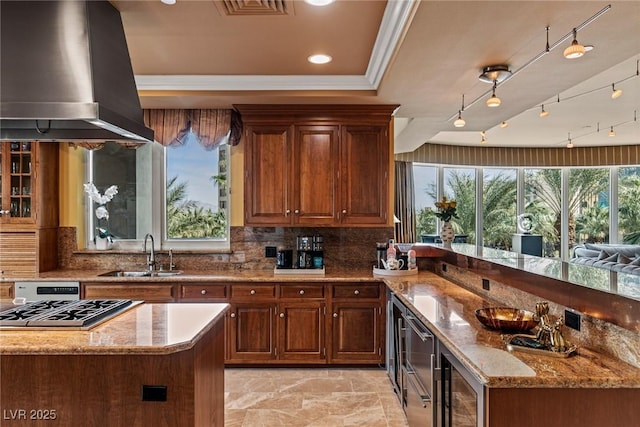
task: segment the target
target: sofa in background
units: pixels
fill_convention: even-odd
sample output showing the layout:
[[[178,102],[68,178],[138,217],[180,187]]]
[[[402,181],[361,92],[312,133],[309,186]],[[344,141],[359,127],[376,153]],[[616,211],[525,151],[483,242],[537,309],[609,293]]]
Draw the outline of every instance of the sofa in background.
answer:
[[[618,272],[634,274],[640,275],[640,245],[605,244],[585,243],[574,248],[572,257],[570,260],[571,263],[590,266],[607,269]]]

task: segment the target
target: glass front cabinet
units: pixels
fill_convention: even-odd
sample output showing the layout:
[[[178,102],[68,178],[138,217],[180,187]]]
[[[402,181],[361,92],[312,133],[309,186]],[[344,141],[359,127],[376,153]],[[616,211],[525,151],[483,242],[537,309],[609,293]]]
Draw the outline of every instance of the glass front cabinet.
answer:
[[[35,222],[33,215],[33,200],[35,177],[34,171],[36,144],[29,142],[16,142],[6,141],[0,143],[0,222],[5,224],[10,223],[24,223],[31,224]]]

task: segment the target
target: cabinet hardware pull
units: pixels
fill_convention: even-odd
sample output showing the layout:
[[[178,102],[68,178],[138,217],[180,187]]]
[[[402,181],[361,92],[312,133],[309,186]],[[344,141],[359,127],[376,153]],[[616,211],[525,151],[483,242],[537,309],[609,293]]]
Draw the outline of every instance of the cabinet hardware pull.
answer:
[[[293,212],[296,214],[299,214],[300,213],[299,209],[297,209]]]
[[[208,292],[204,289],[202,289],[201,292],[202,295],[204,295]]]
[[[230,316],[230,317],[235,318],[236,316],[236,314],[235,313],[231,313]]]
[[[285,211],[285,215],[289,216],[287,215],[289,215],[291,211],[288,209]]]
[[[346,208],[345,210],[344,208],[342,211],[343,214],[346,214],[347,212]]]
[[[355,295],[359,295],[360,293],[360,291],[359,290],[355,290],[354,293]]]
[[[251,295],[255,295],[256,291],[253,289],[251,289],[250,292]]]
[[[304,290],[300,290],[299,293],[300,295],[304,295],[305,291]]]
[[[285,316],[285,314],[284,313],[280,313],[280,318],[284,318]]]
[[[333,317],[336,318],[338,317],[338,314],[337,313],[333,313]]]

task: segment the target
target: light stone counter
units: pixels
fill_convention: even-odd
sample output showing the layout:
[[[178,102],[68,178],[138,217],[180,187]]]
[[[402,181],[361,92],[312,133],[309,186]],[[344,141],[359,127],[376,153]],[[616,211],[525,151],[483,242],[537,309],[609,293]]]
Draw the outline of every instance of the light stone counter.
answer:
[[[500,332],[487,329],[475,318],[475,310],[479,308],[501,305],[483,298],[433,273],[421,272],[418,276],[399,278],[384,278],[387,285],[458,359],[464,364],[479,381],[489,387],[598,388],[640,388],[640,369],[615,359],[579,347],[577,354],[567,358],[533,354],[518,351],[507,352]]]
[[[107,321],[89,330],[41,330],[0,330],[0,355],[35,355],[39,354],[56,355],[71,354],[75,355],[84,354],[106,355],[129,354],[171,354],[192,348],[216,323],[224,321],[224,315],[229,305],[225,303],[191,303],[187,304],[171,303],[145,303],[134,307]]]

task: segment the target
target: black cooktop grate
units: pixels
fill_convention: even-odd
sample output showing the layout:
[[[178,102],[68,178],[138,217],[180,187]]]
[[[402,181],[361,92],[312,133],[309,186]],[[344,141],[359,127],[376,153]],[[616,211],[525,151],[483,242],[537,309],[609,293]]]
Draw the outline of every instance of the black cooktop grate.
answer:
[[[93,325],[101,320],[113,315],[132,304],[132,300],[124,300],[113,299],[109,300],[87,300],[65,301],[52,301],[46,300],[33,302],[0,312],[0,326],[45,327],[63,327],[67,326],[82,327]]]

